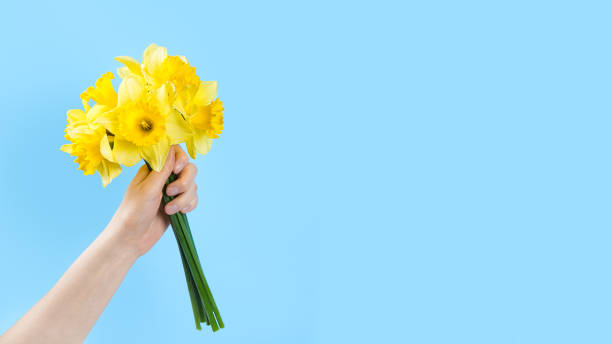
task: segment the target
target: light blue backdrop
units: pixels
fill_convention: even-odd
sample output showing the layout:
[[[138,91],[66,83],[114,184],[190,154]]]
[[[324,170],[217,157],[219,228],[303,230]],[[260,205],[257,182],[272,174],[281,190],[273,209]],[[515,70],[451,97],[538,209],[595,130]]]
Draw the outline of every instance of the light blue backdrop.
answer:
[[[65,153],[60,153],[66,110],[80,106],[79,94],[103,72],[117,69],[116,55],[138,56],[153,41],[189,58],[204,80],[218,80],[225,107],[225,131],[208,155],[198,159],[201,204],[190,217],[207,275],[228,328],[216,333],[195,331],[178,252],[171,233],[134,266],[86,342],[89,343],[612,343],[611,137],[611,91],[610,8],[605,1],[444,1],[412,2],[244,1],[85,2],[3,5],[0,14],[0,109],[1,183],[0,292],[0,332],[5,330],[55,283],[63,272],[108,222],[136,168],[129,169],[104,190],[98,177],[83,176]]]

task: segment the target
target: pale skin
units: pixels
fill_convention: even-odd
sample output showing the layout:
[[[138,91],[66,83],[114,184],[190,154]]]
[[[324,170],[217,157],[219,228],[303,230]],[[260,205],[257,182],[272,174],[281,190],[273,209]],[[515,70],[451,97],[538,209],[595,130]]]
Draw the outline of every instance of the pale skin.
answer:
[[[83,342],[131,267],[137,259],[145,254],[161,237],[169,226],[168,215],[179,211],[185,213],[192,211],[197,205],[197,187],[194,180],[197,172],[196,167],[190,163],[186,153],[178,146],[172,146],[163,169],[159,172],[149,172],[145,164],[141,167],[127,189],[120,205],[107,226],[88,248],[83,252],[64,274],[50,291],[4,334],[0,338],[0,344],[61,343],[66,344]],[[177,197],[165,207],[161,207],[162,189],[166,180],[172,171],[180,177],[167,187],[167,194]]]

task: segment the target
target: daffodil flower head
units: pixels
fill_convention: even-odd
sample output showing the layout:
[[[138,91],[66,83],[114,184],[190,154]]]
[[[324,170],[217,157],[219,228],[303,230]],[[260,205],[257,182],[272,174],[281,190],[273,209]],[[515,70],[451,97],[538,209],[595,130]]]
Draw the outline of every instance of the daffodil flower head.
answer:
[[[219,99],[216,99],[209,104],[204,106],[195,107],[193,114],[190,118],[192,124],[196,130],[204,131],[209,138],[218,138],[223,129],[223,111],[224,109],[222,103]]]
[[[210,150],[213,138],[218,138],[223,129],[223,113],[224,109],[221,101],[216,99],[217,93],[217,83],[213,81],[201,82],[197,91],[189,103],[185,108],[186,117],[190,124],[192,129],[192,136],[185,142],[189,153],[192,158],[196,158],[196,153],[205,154]]]
[[[138,146],[146,146],[155,144],[164,139],[166,134],[165,125],[167,115],[162,113],[157,105],[151,102],[140,100],[136,101],[127,103],[118,110],[118,116],[117,135]]]
[[[64,145],[62,149],[72,155],[77,157],[75,161],[79,166],[78,169],[83,171],[85,175],[93,174],[96,170],[103,157],[100,151],[100,141],[105,132],[103,127],[100,126],[93,130],[86,130],[71,138],[73,143],[72,144]]]
[[[105,127],[103,126],[105,113],[115,107],[117,102],[117,95],[112,86],[111,81],[114,77],[112,73],[106,73],[97,80],[95,86],[90,87],[81,94],[81,98],[85,111],[78,109],[72,109],[67,112],[67,124],[65,138],[72,143],[61,146],[61,150],[76,157],[75,161],[78,165],[78,169],[83,171],[86,176],[99,171],[104,187],[114,178],[120,174],[121,170],[120,165],[105,158],[102,154],[102,144],[110,145]],[[91,99],[96,103],[92,106],[88,103]]]
[[[61,150],[71,155],[76,157],[75,162],[79,165],[78,169],[83,171],[86,176],[92,174],[97,170],[102,178],[103,186],[105,186],[113,179],[119,175],[121,171],[120,165],[108,160],[102,155],[101,148],[102,143],[109,145],[105,127],[98,125],[86,126],[84,125],[80,127],[78,132],[74,132],[73,135],[66,134],[66,138],[73,143],[62,145]]]
[[[187,122],[170,106],[168,89],[165,84],[158,88],[148,88],[143,78],[131,77],[123,80],[119,88],[118,105],[117,109],[112,112],[110,131],[115,135],[112,153],[113,160],[130,167],[142,159],[144,159],[157,171],[161,170],[171,144],[184,142],[189,134]]]
[[[145,82],[145,87],[157,88],[165,83],[172,91],[180,107],[186,104],[193,96],[198,89],[201,82],[196,73],[196,68],[190,65],[185,56],[172,56],[168,55],[166,48],[151,44],[144,51],[142,64],[132,57],[121,56],[114,58],[125,65],[117,70],[122,78],[135,77],[143,78]]]

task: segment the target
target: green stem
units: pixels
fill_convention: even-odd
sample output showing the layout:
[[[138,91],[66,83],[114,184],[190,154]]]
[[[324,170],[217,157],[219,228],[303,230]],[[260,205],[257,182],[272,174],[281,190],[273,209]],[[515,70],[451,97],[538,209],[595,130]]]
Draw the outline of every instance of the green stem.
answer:
[[[200,321],[201,314],[198,305],[199,301],[194,287],[194,282],[191,275],[188,270],[186,259],[183,254],[182,250],[179,249],[184,270],[190,298],[196,327],[196,329],[201,330]]]
[[[180,228],[182,229],[189,247],[192,252],[195,259],[196,264],[200,274],[205,288],[206,295],[210,299],[208,300],[216,317],[220,327],[223,329],[224,325],[217,307],[203,272],[197,252],[186,216],[185,214],[179,212],[178,219],[180,224]]]
[[[193,264],[194,259],[192,254],[186,247],[184,239],[184,235],[177,215],[174,214],[169,216],[170,221],[181,253],[185,259],[185,263],[187,264],[187,270],[190,276],[190,281],[193,281],[195,288],[195,293],[198,311],[200,312],[198,318],[200,322],[205,322],[209,323],[209,317],[213,315],[207,310],[213,307],[209,304],[207,305],[206,299],[202,297],[204,292],[200,288],[194,277],[194,273],[197,276],[202,274],[194,269]],[[172,174],[169,178],[165,185],[163,198],[164,204],[166,204],[175,198],[165,194],[165,187],[176,179],[176,175]]]
[[[197,330],[201,328],[199,324],[205,322],[212,327],[213,332],[224,327],[224,325],[208,284],[204,276],[187,218],[185,214],[178,212],[169,216],[169,218],[180,252],[189,292]],[[163,189],[163,196],[162,200],[164,205],[171,201],[174,197],[166,195],[166,187],[178,178],[173,172],[167,180]],[[152,170],[151,166],[145,161],[150,170]]]
[[[210,320],[213,331],[219,330],[217,324],[214,320],[212,310],[212,306],[209,302],[206,292],[205,287],[202,280],[202,274],[198,271],[196,263],[193,254],[189,249],[189,245],[187,244],[184,232],[181,231],[180,223],[177,227],[177,231],[180,244],[184,249],[185,256],[188,263],[189,270],[190,270],[196,284],[197,288],[204,303],[204,307],[207,315]],[[172,222],[177,222],[175,221],[179,219],[177,217],[171,218]]]

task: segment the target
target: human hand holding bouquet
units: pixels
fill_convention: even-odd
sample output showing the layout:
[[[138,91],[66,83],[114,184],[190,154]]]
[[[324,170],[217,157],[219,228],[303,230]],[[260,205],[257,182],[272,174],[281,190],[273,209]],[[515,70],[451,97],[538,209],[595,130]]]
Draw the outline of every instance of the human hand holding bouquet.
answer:
[[[191,210],[196,204],[182,204],[180,199],[173,201],[175,195],[182,193],[195,193],[195,190],[180,190],[181,183],[172,184],[187,163],[166,164],[167,159],[174,161],[176,155],[183,160],[182,150],[171,147],[180,143],[185,143],[190,157],[195,158],[197,153],[206,154],[211,147],[212,139],[217,138],[223,129],[223,107],[221,101],[216,99],[217,85],[215,81],[201,81],[184,56],[169,56],[165,48],[153,44],[145,49],[142,63],[132,58],[123,56],[115,59],[125,65],[117,70],[122,80],[116,93],[111,82],[115,75],[109,72],[103,75],[81,95],[84,110],[69,110],[65,138],[71,142],[60,148],[75,157],[80,169],[87,175],[97,171],[100,175],[104,186],[121,173],[121,165],[133,166],[143,159],[147,166],[141,168],[126,193],[126,197],[142,197],[153,203],[162,201],[179,246],[196,325],[200,329],[200,323],[206,322],[215,331],[224,326],[217,307],[204,275],[185,213]],[[124,202],[113,219],[127,225],[120,228],[144,228],[139,215]],[[145,177],[152,178],[163,176],[163,166],[174,170],[164,182],[166,186],[159,195],[153,194],[138,181]],[[158,231],[148,231],[149,227],[141,233],[126,231],[126,240],[141,240],[143,235],[150,235],[150,241],[138,247],[142,255],[162,234]],[[167,228],[166,218],[160,215],[156,219],[158,228]]]
[[[176,214],[176,209],[180,209],[184,213],[190,212],[197,204],[196,185],[194,181],[196,174],[196,167],[188,161],[186,153],[178,146],[172,146],[164,166],[160,172],[150,171],[144,163],[128,186],[123,199],[108,226],[109,230],[122,242],[127,249],[132,250],[136,256],[143,256],[160,239],[170,223],[168,215]],[[160,208],[163,195],[163,189],[168,178],[173,172],[179,178],[167,187],[177,189],[177,197],[168,204]]]

